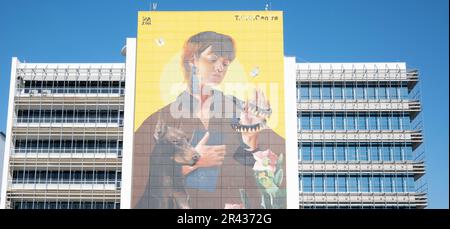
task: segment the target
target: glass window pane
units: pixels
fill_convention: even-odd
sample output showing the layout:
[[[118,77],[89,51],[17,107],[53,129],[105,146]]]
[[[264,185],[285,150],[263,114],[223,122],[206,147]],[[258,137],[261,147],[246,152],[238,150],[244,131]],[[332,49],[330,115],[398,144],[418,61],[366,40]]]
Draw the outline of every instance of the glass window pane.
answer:
[[[358,192],[358,190],[357,177],[355,176],[350,176],[348,180],[349,192]]]
[[[345,151],[344,144],[337,144],[336,151],[336,160],[339,161],[345,161],[346,157],[345,159]]]
[[[365,90],[364,85],[358,85],[358,88],[357,86],[355,91],[356,95],[356,99],[365,99],[364,88]]]
[[[310,120],[310,116],[307,114],[302,114],[301,119],[301,124],[300,129],[305,130],[311,130]]]
[[[380,153],[378,151],[378,146],[376,145],[372,145],[370,148],[370,160],[375,161],[379,161],[380,159]]]
[[[349,113],[348,115],[347,113],[346,122],[346,129],[349,130],[354,130],[356,129],[356,125],[355,121],[356,121],[355,117],[355,113]]]
[[[318,84],[313,83],[311,89],[311,99],[313,99],[317,100],[321,99],[320,92],[320,85]]]
[[[302,178],[302,182],[303,192],[311,192],[313,191],[312,186],[312,176],[308,175],[304,175]]]
[[[365,176],[361,176],[363,177],[360,177],[360,191],[363,192],[370,192],[369,181],[369,177]]]
[[[367,89],[367,98],[370,100],[375,100],[376,98],[376,85],[372,84],[369,84],[368,88]]]
[[[394,160],[396,161],[400,161],[403,160],[401,148],[399,145],[395,145],[397,146],[394,146],[393,151]]]
[[[390,99],[398,99],[398,93],[397,88],[398,90],[397,86],[393,85],[394,86],[389,87],[389,95]]]
[[[405,114],[402,119],[402,129],[405,130],[411,130],[410,124],[410,120],[409,115]]]
[[[345,176],[338,176],[338,192],[347,192],[347,187],[346,180],[347,180]]]
[[[387,99],[387,95],[386,88],[384,85],[380,85],[377,89],[378,95],[378,99]]]
[[[405,144],[405,146],[403,148],[403,152],[405,156],[405,159],[408,160],[413,160],[413,153],[412,148],[410,144]]]
[[[383,186],[384,190],[382,191],[387,192],[393,192],[392,177],[390,176],[385,176],[383,179]]]
[[[363,144],[362,143],[358,149],[359,159],[359,160],[364,161],[368,161],[369,157],[368,159],[368,149],[367,145]]]
[[[325,148],[325,160],[328,161],[334,161],[334,154],[333,150],[334,148],[332,144],[327,144]]]
[[[306,84],[302,84],[300,87],[300,92],[302,101],[303,100],[308,100],[310,99],[309,94],[309,86],[308,84],[304,85]]]
[[[311,121],[312,129],[313,130],[320,130],[322,129],[321,124],[321,114],[319,113],[313,113],[313,116]]]
[[[331,84],[323,84],[322,91],[322,99],[325,100],[330,100],[332,99],[331,94],[332,87]]]
[[[356,145],[354,143],[350,143],[347,148],[347,153],[348,161],[353,161],[357,160],[356,153]]]
[[[322,176],[315,176],[314,179],[314,192],[324,192],[324,177]]]
[[[347,83],[345,87],[345,99],[353,100],[355,98],[354,95],[354,85],[351,83]]]
[[[414,178],[411,176],[409,176],[405,179],[407,179],[407,191],[410,192],[415,192],[415,185]]]
[[[395,192],[404,192],[405,190],[404,188],[403,177],[396,177],[395,182]]]
[[[317,144],[317,146],[315,143],[313,150],[313,157],[314,161],[323,161],[322,148],[322,146]]]
[[[370,113],[369,120],[368,118],[369,124],[369,130],[378,130],[377,115],[376,113]]]
[[[381,181],[380,177],[375,176],[373,177],[372,178],[371,186],[372,192],[381,192]]]
[[[344,130],[344,114],[342,113],[336,113],[335,120],[335,130]]]
[[[305,161],[311,161],[311,147],[312,146],[304,144],[306,145],[303,145],[302,150],[302,160]]]
[[[324,128],[322,129],[327,130],[333,130],[333,123],[332,118],[333,118],[332,114],[325,114],[323,118],[323,124]]]
[[[367,120],[366,114],[362,113],[360,113],[358,119],[358,130],[367,130],[367,122],[366,118]]]
[[[333,96],[335,100],[342,100],[343,98],[343,94],[342,90],[343,90],[342,84],[338,83],[335,83],[334,87],[333,88]]]
[[[382,146],[381,148],[383,161],[391,161],[391,147],[389,146]]]
[[[398,114],[396,114],[392,116],[391,119],[391,129],[394,130],[400,130],[400,118]]]
[[[389,130],[389,125],[388,114],[384,113],[379,117],[380,129],[383,130]]]
[[[336,178],[335,176],[327,176],[326,179],[326,192],[336,192],[335,182]]]
[[[400,89],[400,95],[401,99],[406,99],[404,100],[408,99],[408,90],[407,86],[402,86]]]

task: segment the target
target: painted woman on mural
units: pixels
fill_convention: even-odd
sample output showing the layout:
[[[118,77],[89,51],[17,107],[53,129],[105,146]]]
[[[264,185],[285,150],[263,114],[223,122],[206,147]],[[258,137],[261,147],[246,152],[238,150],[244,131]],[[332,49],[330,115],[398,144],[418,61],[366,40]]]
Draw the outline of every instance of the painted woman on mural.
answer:
[[[133,190],[132,207],[139,208],[286,208],[286,183],[282,176],[285,172],[285,140],[269,128],[266,123],[272,112],[269,103],[262,91],[255,89],[247,101],[242,101],[233,96],[225,95],[220,91],[212,88],[221,84],[225,77],[229,66],[235,58],[235,42],[230,36],[210,31],[194,34],[186,41],[182,54],[182,65],[187,88],[175,101],[149,116],[135,132],[133,171]]]

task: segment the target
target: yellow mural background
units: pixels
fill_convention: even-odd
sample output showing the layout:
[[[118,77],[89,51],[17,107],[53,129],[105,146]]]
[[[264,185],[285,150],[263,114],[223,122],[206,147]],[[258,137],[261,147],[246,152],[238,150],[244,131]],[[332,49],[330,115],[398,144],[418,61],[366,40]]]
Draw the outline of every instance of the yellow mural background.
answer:
[[[236,58],[229,67],[225,78],[220,87],[224,93],[233,95],[241,99],[245,99],[246,93],[257,87],[261,88],[269,99],[273,113],[267,124],[280,136],[285,137],[284,102],[283,23],[283,16],[281,11],[223,11],[195,12],[144,11],[138,13],[138,29],[136,67],[135,108],[134,131],[136,131],[145,120],[149,116],[174,100],[186,87],[183,83],[183,72],[180,59],[182,49],[186,40],[193,35],[205,31],[213,31],[231,36],[235,40],[236,50]],[[255,77],[251,72],[259,68],[259,74]],[[236,87],[229,83],[240,83]],[[272,90],[269,85],[278,89]]]

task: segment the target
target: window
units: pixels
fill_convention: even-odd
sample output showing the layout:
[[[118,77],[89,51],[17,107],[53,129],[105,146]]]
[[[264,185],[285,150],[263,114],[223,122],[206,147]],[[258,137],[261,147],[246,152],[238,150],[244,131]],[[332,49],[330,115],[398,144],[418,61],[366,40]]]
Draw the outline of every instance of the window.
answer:
[[[336,177],[334,176],[327,176],[326,179],[326,192],[336,192],[335,181]]]
[[[412,148],[410,144],[406,144],[401,148],[403,149],[403,153],[406,160],[413,160],[413,153]]]
[[[377,88],[378,95],[378,99],[387,99],[387,95],[386,88],[384,85],[379,85],[381,86]]]
[[[368,118],[369,124],[369,129],[372,130],[378,130],[377,115],[376,113],[370,113],[369,116],[369,120]]]
[[[398,89],[396,85],[391,85],[393,86],[389,87],[389,95],[390,99],[398,99],[398,91],[397,91]]]
[[[350,143],[348,146],[347,151],[347,157],[349,161],[355,161],[357,160],[356,149],[356,145],[354,143]]]
[[[334,149],[333,144],[327,143],[325,147],[325,160],[328,161],[333,161],[335,160],[334,155]]]
[[[355,113],[348,113],[346,119],[346,129],[349,130],[355,130],[356,128],[355,117]]]
[[[322,176],[315,176],[314,179],[314,192],[324,192],[324,177]]]
[[[394,114],[391,118],[391,126],[392,130],[398,130],[402,129],[400,127],[400,118],[399,114]]]
[[[382,113],[380,117],[379,116],[380,128],[382,130],[389,130],[389,121],[388,114],[386,113]]]
[[[323,118],[323,129],[326,130],[333,130],[333,119],[332,121],[333,117],[332,114],[325,114]]]
[[[372,185],[371,183],[372,192],[381,192],[381,178],[376,176],[372,177]]]
[[[347,192],[347,190],[346,177],[344,176],[338,176],[338,192]]]
[[[344,130],[344,113],[336,113],[335,120],[335,129],[338,130]]]
[[[405,114],[404,115],[402,118],[402,129],[405,130],[411,130],[410,124],[410,120],[409,115]]]
[[[369,179],[370,178],[366,176],[362,176],[361,178],[360,176],[360,191],[363,192],[370,192]]]
[[[302,160],[305,161],[311,161],[311,145],[307,144],[305,144],[304,146],[303,144],[302,151]]]
[[[383,186],[384,190],[382,191],[387,192],[393,192],[392,176],[385,176],[383,179]]]
[[[299,129],[306,130],[311,130],[310,118],[309,114],[302,114],[301,119],[301,128]]]
[[[342,90],[343,88],[341,83],[335,83],[334,87],[333,88],[333,95],[335,100],[342,100],[343,98],[343,94]]]
[[[315,144],[313,148],[313,157],[314,161],[323,161],[322,149],[321,145],[317,144]]]
[[[363,113],[359,113],[358,122],[358,130],[367,130],[367,128],[366,115]]]
[[[317,83],[313,83],[311,89],[311,99],[313,100],[317,100],[321,99],[320,92],[320,85]]]
[[[365,99],[365,95],[364,90],[365,89],[363,84],[361,83],[359,83],[355,89],[356,99]]]
[[[355,176],[350,176],[348,179],[349,192],[358,192],[358,188],[357,177]]]
[[[408,192],[415,192],[415,187],[414,178],[411,176],[409,176],[404,179],[406,179],[407,191]]]
[[[310,99],[309,94],[309,85],[307,84],[301,84],[300,89],[301,99],[304,100],[308,100]]]
[[[351,100],[355,99],[353,88],[355,86],[351,83],[346,83],[345,90],[345,99]]]
[[[397,145],[393,147],[393,153],[394,159],[395,161],[399,161],[403,160],[401,148],[399,145]]]
[[[322,91],[322,99],[325,100],[330,100],[332,99],[331,92],[332,89],[331,84],[327,83],[325,84],[323,84]]]
[[[368,159],[368,149],[367,145],[363,144],[361,144],[358,149],[359,159],[359,160],[364,161],[368,161],[369,157]]]
[[[390,149],[391,149],[390,147],[385,145],[386,146],[382,146],[381,149],[381,150],[383,161],[391,161],[391,154]]]
[[[319,113],[313,113],[313,116],[311,121],[312,129],[313,130],[319,130],[323,129],[321,127],[321,114]]]
[[[312,176],[310,175],[304,175],[302,180],[303,182],[302,181],[303,188],[303,192],[311,192],[313,191],[312,184]]]
[[[404,100],[408,99],[408,90],[407,85],[402,85],[404,86],[400,87],[400,99],[404,99]]]
[[[396,177],[395,180],[395,192],[404,192],[405,190],[403,181],[403,177]]]
[[[345,158],[345,153],[344,144],[342,144],[338,143],[336,149],[336,160],[339,161],[345,161],[346,157]]]
[[[374,84],[369,84],[367,90],[367,98],[370,100],[375,100],[376,98],[376,85]]]

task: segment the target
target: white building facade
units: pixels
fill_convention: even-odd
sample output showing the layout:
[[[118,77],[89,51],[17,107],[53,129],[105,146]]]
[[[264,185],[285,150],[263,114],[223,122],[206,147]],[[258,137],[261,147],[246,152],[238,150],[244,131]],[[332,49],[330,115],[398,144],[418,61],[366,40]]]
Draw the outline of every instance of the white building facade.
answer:
[[[287,136],[297,135],[298,141],[286,141],[288,160],[288,196],[291,201],[288,208],[389,208],[423,208],[427,205],[426,193],[420,185],[420,179],[425,172],[421,147],[423,138],[419,127],[413,126],[415,119],[420,119],[420,101],[414,95],[418,79],[416,71],[406,71],[405,63],[295,64],[295,58],[285,58],[286,96],[286,123],[298,123],[286,127]],[[44,64],[22,63],[16,58],[12,59],[10,92],[0,208],[27,209],[63,209],[70,208],[93,209],[130,208],[132,171],[131,167],[133,142],[134,88],[136,39],[127,39],[126,63],[84,64]],[[297,100],[292,96],[297,90]]]
[[[27,209],[120,209],[122,166],[126,68],[124,63],[80,64],[21,63],[17,58],[12,58],[9,104],[6,135],[2,188],[0,208]]]
[[[427,206],[426,182],[421,179],[425,172],[421,118],[420,91],[418,85],[418,72],[414,70],[406,70],[406,63],[301,63],[296,66],[297,95],[298,145],[300,197],[299,202],[300,208],[423,208]]]

